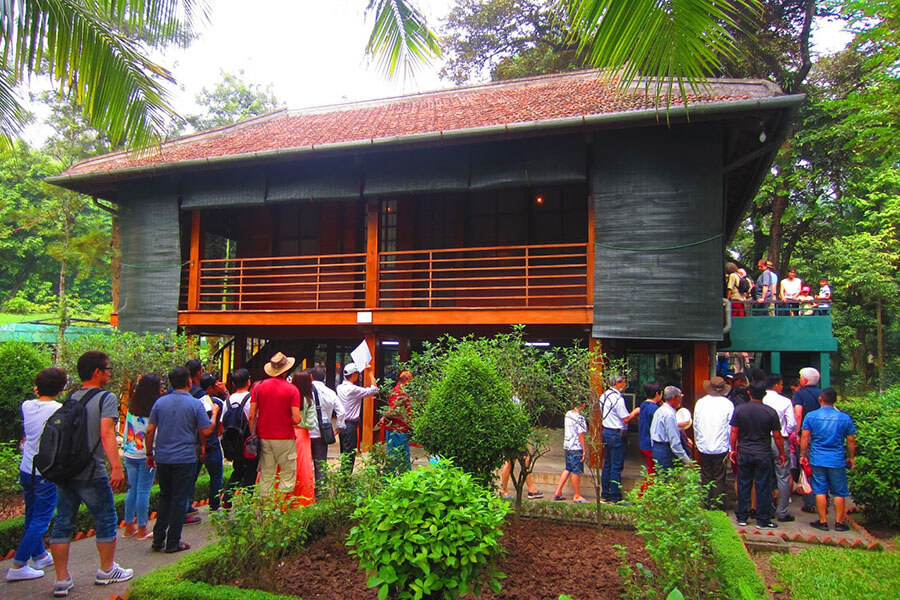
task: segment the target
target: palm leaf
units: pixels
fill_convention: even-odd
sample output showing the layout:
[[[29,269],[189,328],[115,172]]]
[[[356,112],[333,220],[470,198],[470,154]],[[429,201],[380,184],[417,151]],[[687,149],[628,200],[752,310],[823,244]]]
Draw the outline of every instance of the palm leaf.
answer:
[[[427,64],[431,59],[440,57],[441,53],[438,38],[428,27],[424,16],[406,0],[369,0],[366,13],[375,13],[373,30],[366,48],[366,53],[376,58],[380,69],[390,78],[395,77],[402,66],[405,73],[411,74],[420,66]]]
[[[652,93],[659,104],[661,95],[665,94],[668,107],[674,88],[687,103],[688,84],[692,89],[703,89],[705,78],[719,73],[724,59],[734,57],[737,52],[735,41],[729,30],[737,30],[748,17],[756,17],[761,9],[760,0],[558,0],[567,15],[572,34],[591,65],[605,70],[607,78],[617,77],[620,87],[628,88],[643,79],[644,92]]]

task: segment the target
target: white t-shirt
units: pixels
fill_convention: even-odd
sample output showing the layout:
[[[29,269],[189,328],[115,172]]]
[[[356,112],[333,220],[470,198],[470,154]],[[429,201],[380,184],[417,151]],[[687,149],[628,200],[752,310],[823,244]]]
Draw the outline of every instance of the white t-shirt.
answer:
[[[730,448],[730,442],[731,420],[734,409],[734,404],[724,396],[707,395],[697,400],[694,411],[693,422],[695,441],[699,452],[706,454],[723,454],[728,452]]]
[[[238,392],[230,395],[225,403],[222,418],[230,410],[233,404],[236,410],[243,401],[245,397],[249,397],[250,393],[249,391],[247,392]],[[250,411],[250,406],[251,402],[249,399],[244,405],[244,414],[249,421]]]
[[[584,451],[580,439],[579,434],[587,433],[588,430],[586,418],[577,411],[571,410],[566,413],[564,422],[565,424],[564,450],[571,451]]]
[[[47,420],[63,405],[58,401],[42,401],[33,399],[24,401],[21,407],[25,437],[20,467],[20,471],[30,474],[32,470],[33,460],[39,449],[40,437]]]
[[[793,280],[789,279],[783,279],[781,283],[782,289],[782,294],[785,299],[796,299],[800,294],[802,286],[802,279],[795,277]]]
[[[787,438],[790,434],[796,430],[797,424],[793,405],[790,399],[772,390],[767,390],[762,402],[766,405],[774,409],[778,414],[781,425],[781,432],[783,437]]]
[[[599,401],[602,417],[602,427],[620,430],[627,430],[627,425],[624,420],[630,414],[626,406],[624,396],[616,388],[610,388],[601,395]]]

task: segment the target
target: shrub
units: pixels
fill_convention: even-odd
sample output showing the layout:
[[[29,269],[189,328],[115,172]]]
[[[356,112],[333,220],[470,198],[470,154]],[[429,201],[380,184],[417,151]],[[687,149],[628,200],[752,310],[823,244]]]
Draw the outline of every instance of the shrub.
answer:
[[[900,463],[897,459],[900,454],[900,411],[885,412],[879,417],[857,424],[855,468],[847,470],[850,489],[856,503],[863,508],[867,519],[894,527],[900,526]]]
[[[415,417],[414,439],[430,453],[452,459],[453,463],[484,483],[489,481],[493,473],[505,460],[514,458],[524,452],[530,430],[527,415],[513,403],[510,385],[501,379],[493,365],[482,357],[475,348],[463,345],[449,353],[443,369],[443,379],[428,391],[427,402],[419,408]]]
[[[35,377],[40,370],[50,365],[50,358],[39,346],[21,341],[0,342],[0,440],[1,441],[19,441],[22,436],[22,428],[21,403],[26,399],[35,397],[33,390]]]
[[[712,527],[709,547],[720,574],[720,590],[728,600],[768,600],[765,583],[760,576],[741,539],[738,535],[729,517],[722,511],[708,511],[707,516]]]
[[[359,523],[349,531],[348,544],[354,547],[349,552],[359,558],[361,567],[369,574],[368,587],[379,587],[378,598],[454,598],[479,589],[486,584],[495,592],[500,592],[499,574],[491,569],[501,552],[499,527],[510,509],[505,502],[475,482],[470,475],[443,460],[437,468],[411,471],[390,480],[383,491],[367,500],[353,515]]]
[[[19,482],[19,465],[21,457],[17,451],[17,444],[13,442],[5,443],[0,442],[0,499],[14,495],[19,491],[18,480]]]

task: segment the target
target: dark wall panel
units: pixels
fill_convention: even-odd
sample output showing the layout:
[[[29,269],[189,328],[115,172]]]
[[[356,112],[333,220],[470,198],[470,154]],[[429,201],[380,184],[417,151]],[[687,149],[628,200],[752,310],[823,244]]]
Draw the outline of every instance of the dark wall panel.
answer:
[[[591,174],[591,187],[595,213],[595,286],[593,336],[600,338],[698,340],[714,341],[722,339],[722,310],[723,202],[721,133],[716,126],[703,124],[670,129],[664,128],[608,133],[594,138]]]
[[[120,330],[140,332],[159,332],[177,328],[177,314],[181,268],[178,198],[174,185],[147,183],[123,185],[120,196],[122,268],[118,314]]]

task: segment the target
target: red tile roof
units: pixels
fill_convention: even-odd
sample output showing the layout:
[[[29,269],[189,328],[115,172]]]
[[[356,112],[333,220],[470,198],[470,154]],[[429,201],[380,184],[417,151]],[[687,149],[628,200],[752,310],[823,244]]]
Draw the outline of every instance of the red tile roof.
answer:
[[[616,90],[614,84],[599,78],[593,70],[574,73],[539,77],[438,91],[408,96],[295,111],[283,110],[234,125],[165,142],[159,148],[142,154],[114,153],[78,163],[65,172],[64,176],[102,174],[129,168],[169,165],[206,158],[242,155],[274,150],[299,149],[331,144],[392,138],[429,133],[456,131],[482,127],[653,109],[656,105],[653,98],[642,93],[630,94]],[[690,104],[717,103],[780,95],[776,87],[764,81],[718,80],[705,93],[688,95]],[[673,97],[672,105],[680,105],[682,100]]]

